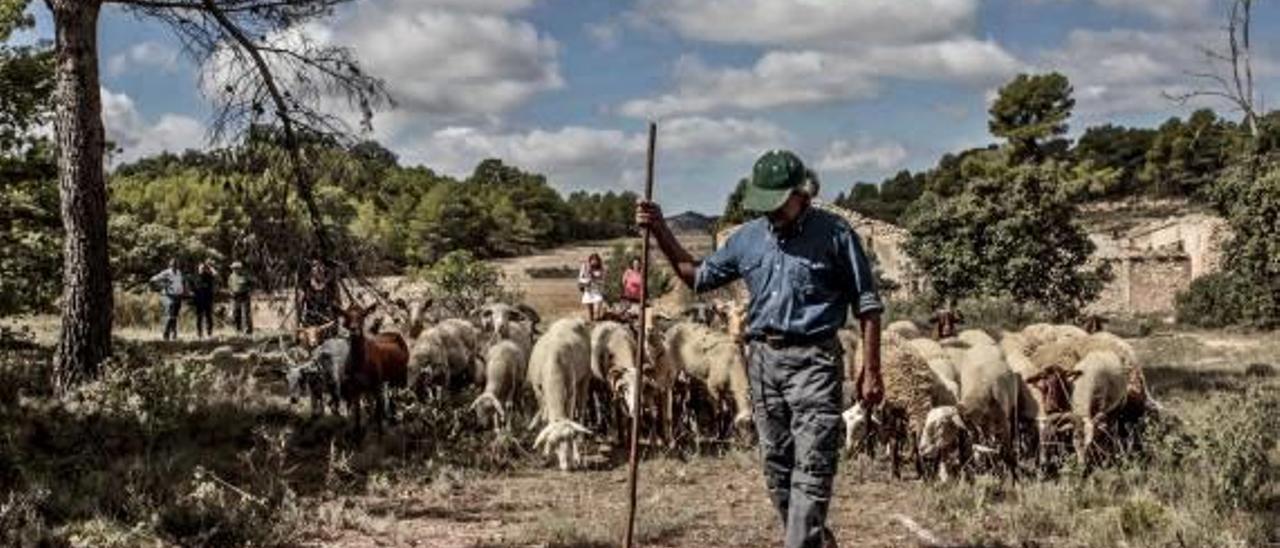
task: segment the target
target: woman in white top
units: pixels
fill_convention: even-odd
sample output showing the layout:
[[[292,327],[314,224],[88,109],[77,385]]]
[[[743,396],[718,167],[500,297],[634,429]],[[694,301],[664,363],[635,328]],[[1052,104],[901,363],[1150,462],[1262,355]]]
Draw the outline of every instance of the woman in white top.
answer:
[[[578,285],[583,297],[581,301],[586,307],[589,320],[594,321],[598,319],[604,300],[603,292],[605,271],[601,257],[593,252],[582,265],[579,272]]]

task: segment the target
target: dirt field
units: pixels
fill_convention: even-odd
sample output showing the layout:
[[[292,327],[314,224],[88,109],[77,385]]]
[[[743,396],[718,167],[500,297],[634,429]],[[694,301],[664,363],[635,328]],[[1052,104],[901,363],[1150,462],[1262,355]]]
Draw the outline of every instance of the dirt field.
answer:
[[[578,314],[582,312],[575,278],[535,279],[526,273],[530,269],[570,268],[576,271],[582,261],[593,252],[606,256],[612,246],[617,243],[638,248],[640,244],[638,239],[626,239],[600,243],[562,248],[529,256],[494,261],[502,270],[506,280],[513,288],[523,292],[528,303],[536,309],[547,319],[553,319],[572,314]],[[681,242],[697,257],[710,252],[713,240],[709,234],[680,234]],[[655,268],[666,268],[665,261],[655,247],[651,256]]]

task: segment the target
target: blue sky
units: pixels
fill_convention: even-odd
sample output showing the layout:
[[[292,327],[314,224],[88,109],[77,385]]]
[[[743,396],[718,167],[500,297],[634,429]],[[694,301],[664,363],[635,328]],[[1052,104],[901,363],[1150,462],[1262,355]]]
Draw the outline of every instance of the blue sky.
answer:
[[[398,107],[377,115],[372,136],[399,154],[403,162],[462,176],[483,158],[494,157],[546,174],[559,189],[638,189],[642,178],[645,122],[659,121],[658,196],[669,210],[719,211],[727,194],[761,151],[779,147],[793,148],[819,173],[829,197],[858,181],[875,181],[902,168],[927,169],[945,152],[987,143],[986,108],[995,88],[1018,72],[1059,70],[1072,79],[1078,101],[1072,131],[1104,122],[1149,126],[1190,109],[1164,100],[1160,93],[1185,91],[1199,84],[1184,71],[1208,69],[1199,47],[1221,47],[1225,0],[354,0],[333,18],[304,29],[315,39],[352,47],[367,69],[385,79]],[[162,25],[109,7],[100,21],[105,118],[110,136],[125,149],[118,161],[167,150],[206,146],[206,122],[212,108],[197,86],[200,72]],[[1255,16],[1260,92],[1265,102],[1280,90],[1280,6],[1263,1]],[[52,36],[49,19],[37,1],[38,28],[18,40]]]

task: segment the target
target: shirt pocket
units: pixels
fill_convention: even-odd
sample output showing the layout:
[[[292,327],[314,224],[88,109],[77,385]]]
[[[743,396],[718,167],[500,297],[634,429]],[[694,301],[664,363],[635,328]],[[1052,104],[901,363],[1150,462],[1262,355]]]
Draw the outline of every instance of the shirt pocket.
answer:
[[[836,296],[836,272],[833,264],[827,261],[811,259],[806,257],[794,257],[789,266],[789,275],[794,285],[807,300],[828,300]]]

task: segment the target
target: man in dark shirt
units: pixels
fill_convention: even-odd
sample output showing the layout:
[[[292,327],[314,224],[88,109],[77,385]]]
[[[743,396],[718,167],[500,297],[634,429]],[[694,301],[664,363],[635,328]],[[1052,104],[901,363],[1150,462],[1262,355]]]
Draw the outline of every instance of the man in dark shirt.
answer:
[[[858,386],[866,406],[878,403],[883,395],[879,347],[881,303],[870,264],[854,231],[842,217],[810,206],[819,188],[815,175],[790,151],[768,151],[756,163],[744,199],[745,208],[768,214],[740,227],[721,248],[699,263],[675,239],[656,204],[643,202],[637,206],[637,225],[649,228],[680,279],[697,292],[708,291],[743,278],[750,294],[747,320],[748,368],[754,420],[760,440],[767,489],[786,527],[785,544],[788,548],[835,546],[835,538],[825,525],[844,427],[841,415],[843,370],[842,349],[835,336],[852,308],[860,323],[864,339],[864,370]]]

